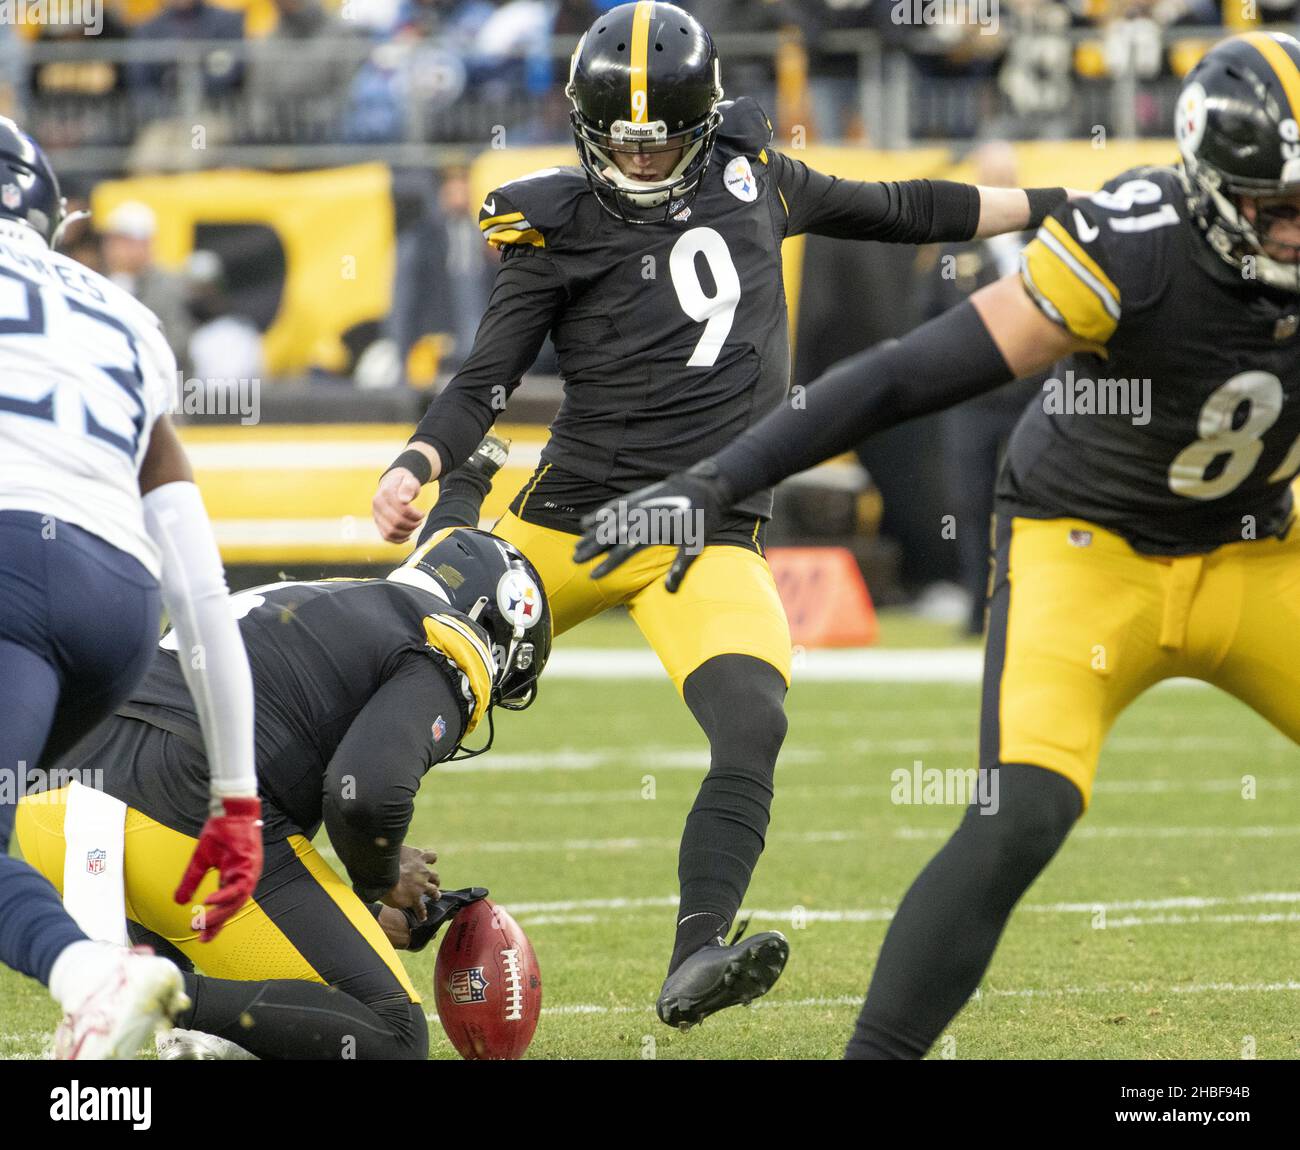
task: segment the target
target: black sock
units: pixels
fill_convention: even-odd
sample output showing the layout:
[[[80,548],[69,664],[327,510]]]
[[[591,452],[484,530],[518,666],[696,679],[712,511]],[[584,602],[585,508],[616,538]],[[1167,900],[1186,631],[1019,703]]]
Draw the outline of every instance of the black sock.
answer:
[[[237,981],[185,974],[185,989],[193,1004],[177,1021],[177,1027],[202,1031],[231,1041],[262,1059],[326,1060],[331,1059],[426,1059],[428,1054],[428,1029],[422,1006],[401,996],[368,1005],[339,990],[319,983],[288,979]]]
[[[780,673],[767,662],[745,655],[721,655],[708,661],[689,676],[684,685],[684,699],[709,738],[712,763],[684,827],[679,856],[680,901],[677,936],[668,972],[675,970],[684,959],[730,925],[738,911],[763,848],[771,807],[773,771],[787,725],[783,707],[786,685]]]
[[[422,543],[435,532],[443,528],[461,526],[477,528],[480,521],[482,504],[490,489],[491,483],[477,471],[462,467],[452,472],[440,481],[438,501],[429,512],[417,542]]]
[[[953,836],[916,879],[902,901],[886,935],[866,999],[845,1057],[852,1059],[914,1059],[923,1057],[976,989],[989,964],[1012,909],[1064,841],[1082,809],[1082,797],[1077,787],[1061,774],[1035,766],[1009,765],[998,768],[997,814],[984,814],[973,804]]]
[[[722,916],[711,912],[698,912],[678,920],[674,947],[669,966],[669,972],[675,971],[682,961],[694,952],[711,943],[718,937],[724,937],[729,927],[729,921]]]

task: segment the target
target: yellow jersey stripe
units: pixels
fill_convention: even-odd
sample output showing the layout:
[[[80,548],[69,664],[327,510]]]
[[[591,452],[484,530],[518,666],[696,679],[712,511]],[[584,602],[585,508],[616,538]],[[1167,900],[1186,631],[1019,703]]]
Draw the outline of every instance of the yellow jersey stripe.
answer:
[[[1118,306],[1078,274],[1078,268],[1063,258],[1061,252],[1049,246],[1041,235],[1024,248],[1022,255],[1022,280],[1031,295],[1049,318],[1063,326],[1076,336],[1095,344],[1104,344],[1114,332],[1118,322]]]
[[[515,212],[501,214],[480,220],[479,225],[481,229],[485,230],[493,225],[511,223],[525,219],[522,211]]]
[[[465,735],[471,734],[486,713],[490,701],[495,665],[489,652],[480,639],[451,616],[430,615],[424,618],[425,637],[428,645],[450,659],[467,678],[474,698],[471,713],[465,729]]]
[[[648,103],[648,57],[650,21],[655,4],[649,0],[639,0],[634,11],[631,41],[630,100],[633,123],[641,124],[650,122]]]
[[[758,158],[761,163],[768,164],[768,159],[767,154],[765,148],[760,150]]]
[[[1120,299],[1119,289],[1096,262],[1058,220],[1048,216],[1037,236],[1045,242],[1060,247],[1064,259],[1077,263],[1082,278],[1091,280],[1096,289],[1109,295],[1115,304],[1117,318]]]
[[[496,246],[507,244],[527,244],[538,247],[545,247],[545,240],[541,233],[533,228],[525,230],[505,228],[494,229],[486,235],[487,242],[491,245]]]
[[[1300,70],[1281,44],[1270,34],[1262,32],[1251,32],[1240,37],[1248,43],[1262,56],[1278,79],[1282,87],[1289,106],[1290,118],[1300,118]]]
[[[782,191],[778,188],[778,195],[788,218],[789,215],[789,211],[787,202]]]
[[[521,501],[517,515],[521,517],[528,501],[535,488],[540,481],[550,469],[553,464],[547,463],[535,476],[525,492]]]
[[[347,919],[355,931],[361,935],[388,969],[413,1003],[421,1003],[421,998],[406,969],[374,918],[350,888],[319,854],[307,839],[300,835],[291,835],[287,839],[299,861]],[[318,974],[322,984],[327,980]]]

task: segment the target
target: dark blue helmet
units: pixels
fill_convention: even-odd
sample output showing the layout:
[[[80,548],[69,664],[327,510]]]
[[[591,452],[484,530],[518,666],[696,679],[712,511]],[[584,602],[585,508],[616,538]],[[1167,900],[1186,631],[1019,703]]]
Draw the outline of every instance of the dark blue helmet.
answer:
[[[45,154],[32,138],[21,130],[13,120],[0,116],[0,219],[16,220],[34,229],[52,247],[67,211],[57,178]]]

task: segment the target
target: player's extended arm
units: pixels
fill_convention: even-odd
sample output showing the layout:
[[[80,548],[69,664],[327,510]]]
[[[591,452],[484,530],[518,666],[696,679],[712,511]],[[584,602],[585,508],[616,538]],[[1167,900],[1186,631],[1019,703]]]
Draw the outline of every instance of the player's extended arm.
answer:
[[[211,775],[211,813],[175,896],[178,903],[189,901],[208,869],[219,869],[220,887],[205,900],[201,939],[208,942],[253,893],[262,868],[261,820],[254,761],[252,680],[238,624],[229,611],[224,571],[210,524],[186,455],[166,414],[156,421],[139,476],[146,527],[162,559],[161,594],[179,643],[180,664],[202,727]]]
[[[461,718],[450,692],[446,672],[425,655],[412,651],[357,713],[330,761],[323,781],[322,804],[323,820],[331,842],[352,881],[354,890],[363,901],[413,907],[420,901],[396,901],[394,893],[402,877],[401,848],[413,814],[414,799],[424,775],[435,759],[455,748],[461,736]],[[435,738],[432,727],[439,716],[445,725]],[[449,704],[438,712],[439,699]]]
[[[617,540],[610,527],[616,522],[635,522],[637,508],[694,517],[698,533],[682,531],[678,539],[706,539],[735,502],[852,447],[866,437],[914,417],[942,410],[1015,379],[1040,371],[1073,351],[1092,347],[1046,317],[1028,296],[1018,276],[1012,274],[980,290],[968,300],[903,337],[837,363],[808,388],[803,406],[783,405],[740,436],[724,450],[686,471],[606,505],[583,519],[584,534],[574,556],[581,563],[607,552],[606,560],[591,573],[596,578],[606,575],[644,545]],[[667,578],[668,590],[674,590],[701,547],[681,548]]]
[[[470,354],[444,390],[430,404],[405,450],[382,476],[372,503],[372,514],[382,537],[391,542],[404,542],[419,526],[423,515],[411,505],[421,486],[463,463],[504,410],[504,405],[538,355],[566,292],[550,259],[530,247],[507,249]]]
[[[787,235],[806,232],[838,238],[919,244],[963,240],[1037,228],[1051,211],[1069,195],[1065,188],[1030,189],[985,187],[944,180],[918,180],[880,182],[845,180],[816,171],[780,153],[771,153],[771,163],[788,217]]]

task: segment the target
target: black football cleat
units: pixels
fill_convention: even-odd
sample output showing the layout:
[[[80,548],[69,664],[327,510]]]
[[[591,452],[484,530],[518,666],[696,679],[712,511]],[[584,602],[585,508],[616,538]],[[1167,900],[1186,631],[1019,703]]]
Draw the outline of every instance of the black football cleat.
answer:
[[[506,463],[511,441],[489,432],[461,467],[476,473],[489,482]]]
[[[729,945],[719,938],[690,955],[664,982],[656,1007],[658,1015],[665,1024],[687,1030],[712,1014],[733,1005],[745,1005],[767,993],[780,977],[789,956],[789,943],[779,931],[763,932],[742,940],[743,924]]]
[[[413,910],[403,910],[410,932],[410,941],[406,949],[410,951],[421,951],[435,937],[442,925],[451,919],[464,907],[487,897],[489,893],[488,888],[473,887],[457,890],[442,891],[440,897],[435,900],[426,895],[421,898],[426,911],[426,918],[419,922]]]

